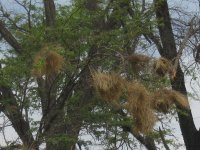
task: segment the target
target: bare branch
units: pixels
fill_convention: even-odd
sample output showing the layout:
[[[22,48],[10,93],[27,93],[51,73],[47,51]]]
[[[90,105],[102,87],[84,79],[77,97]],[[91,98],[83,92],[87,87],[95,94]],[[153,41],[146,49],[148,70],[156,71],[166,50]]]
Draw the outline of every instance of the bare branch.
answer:
[[[160,41],[159,42],[159,38],[154,35],[153,33],[149,33],[147,36],[152,40],[150,41],[153,41],[159,51],[162,51],[163,48]]]
[[[183,51],[187,44],[189,40],[189,39],[199,28],[194,29],[193,26],[195,17],[193,17],[190,22],[190,24],[189,22],[190,26],[186,33],[186,34],[179,47],[179,49],[175,60],[174,67],[175,71],[174,78],[176,75],[176,71],[178,67],[179,61],[182,55]]]
[[[24,4],[19,2],[18,0],[14,0],[15,2],[21,6],[28,12],[28,8],[27,10],[26,5],[24,5]]]
[[[14,26],[15,29],[17,29],[22,32],[28,32],[26,29],[22,28],[16,24],[10,16],[10,15],[3,7],[0,1],[0,10],[2,14],[2,17],[5,18],[10,22],[12,26]]]
[[[31,5],[32,5],[32,0],[29,1],[29,5],[28,6],[26,6],[27,3],[24,4],[20,2],[18,0],[14,0],[18,4],[24,8],[27,13],[28,26],[29,26],[29,28],[31,28]],[[27,8],[28,7],[28,8]]]

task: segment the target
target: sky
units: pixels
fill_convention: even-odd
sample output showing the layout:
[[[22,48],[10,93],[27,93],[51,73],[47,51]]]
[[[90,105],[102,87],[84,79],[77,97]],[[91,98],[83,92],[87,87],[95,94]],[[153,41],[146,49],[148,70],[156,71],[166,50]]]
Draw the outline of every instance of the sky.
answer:
[[[198,0],[169,0],[169,6],[172,7],[178,7],[182,8],[190,14],[192,15],[194,14],[199,15],[200,13]],[[196,127],[198,130],[200,127],[200,101],[196,100],[195,100],[191,97],[189,97],[189,101],[193,116]],[[14,12],[22,11],[22,9],[18,7],[14,0],[0,0],[1,3],[5,6],[7,10],[11,10]],[[174,132],[177,138],[177,142],[183,143],[183,141],[180,130],[177,120],[173,119],[170,125]],[[192,93],[193,91],[191,84],[194,88],[198,86],[195,85],[197,81],[192,81],[191,83],[191,76],[186,76],[185,81],[186,79],[186,87],[188,91],[188,92]],[[13,128],[12,127],[8,127],[5,131],[5,136],[8,137],[8,140],[15,140],[17,136]],[[67,0],[57,0],[56,2],[60,4],[69,4],[69,1]],[[4,134],[0,133],[0,145],[4,145],[5,143],[5,141],[3,139],[3,135]],[[0,127],[2,124],[4,120],[0,115]],[[36,116],[34,117],[39,119],[39,112],[33,115],[35,115]],[[85,139],[89,139],[92,137],[86,136],[85,137],[81,137],[81,138]],[[102,148],[100,147],[95,147],[96,150],[100,150]],[[185,148],[183,147],[178,150],[185,150]],[[173,17],[178,17],[174,14],[172,14]],[[200,93],[199,89],[196,89],[199,94],[200,94]],[[5,47],[5,45],[0,45],[0,47]],[[185,63],[189,63],[189,60],[188,62],[186,61]],[[200,81],[200,78],[198,78],[198,81]],[[197,95],[199,99],[200,95]],[[38,0],[36,1],[40,1],[42,0]],[[94,149],[94,147],[90,149]]]

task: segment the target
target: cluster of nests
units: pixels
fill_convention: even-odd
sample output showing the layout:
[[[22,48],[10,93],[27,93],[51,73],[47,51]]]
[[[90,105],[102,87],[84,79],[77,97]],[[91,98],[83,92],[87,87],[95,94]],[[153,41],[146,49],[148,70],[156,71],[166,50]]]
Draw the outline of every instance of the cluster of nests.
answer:
[[[171,79],[174,79],[176,75],[176,71],[174,67],[171,62],[167,59],[162,57],[154,61],[153,62],[153,69],[156,73],[158,75],[163,77],[163,75],[164,77],[167,73]],[[135,70],[137,72],[141,71],[143,69],[149,64],[150,64],[151,60],[151,58],[147,56],[138,54],[133,54],[135,55],[128,56],[127,59],[130,63],[134,71]]]
[[[132,117],[134,121],[134,125],[133,130],[139,133],[147,134],[152,130],[155,124],[156,120],[156,113],[154,112],[168,113],[174,104],[178,105],[181,107],[188,108],[189,106],[187,99],[184,95],[176,91],[168,89],[159,89],[152,93],[147,90],[143,84],[135,80],[129,81],[123,78],[119,75],[115,73],[104,73],[95,71],[91,71],[92,78],[93,84],[99,94],[102,98],[104,100],[111,104],[113,107],[126,109]],[[166,63],[169,65],[165,58],[161,58],[155,66],[158,72],[163,76],[166,72],[171,73],[171,69],[166,67]],[[120,97],[125,97],[126,103],[121,105],[120,101]],[[171,63],[170,66],[171,67]]]
[[[45,46],[37,53],[36,54],[33,61],[32,75],[36,76],[37,77],[42,77],[44,75],[48,76],[49,75],[59,73],[62,69],[64,65],[64,60],[63,56],[59,54],[56,50],[56,47],[51,47]]]
[[[135,123],[133,130],[139,133],[147,133],[151,131],[156,121],[155,111],[165,113],[169,112],[170,108],[175,104],[179,105],[183,107],[188,107],[188,102],[185,96],[180,93],[176,91],[165,89],[160,89],[153,93],[151,93],[147,90],[143,84],[137,81],[128,81],[124,79],[119,75],[115,73],[104,73],[92,71],[92,75],[93,83],[97,91],[103,99],[113,105],[116,109],[123,108],[127,110],[131,115],[134,119]],[[63,56],[56,52],[55,48],[49,48],[48,46],[41,49],[35,56],[33,61],[33,65],[32,74],[37,77],[47,76],[52,74],[59,73],[62,69],[64,64],[64,60]],[[175,72],[172,64],[168,60],[164,58],[159,58],[154,65],[156,73],[162,76],[169,74],[171,78],[175,78]],[[129,62],[131,62],[132,67],[139,70],[145,66],[150,60],[150,58],[146,56],[142,55],[133,55],[128,57]],[[121,105],[120,100],[120,96],[124,96],[127,100],[125,104]]]

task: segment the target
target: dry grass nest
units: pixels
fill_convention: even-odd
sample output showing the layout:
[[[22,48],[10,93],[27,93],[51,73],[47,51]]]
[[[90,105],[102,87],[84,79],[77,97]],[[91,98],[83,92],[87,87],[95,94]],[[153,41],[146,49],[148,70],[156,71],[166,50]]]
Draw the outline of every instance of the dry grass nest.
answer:
[[[127,83],[127,103],[125,107],[132,116],[135,122],[134,129],[136,132],[145,133],[147,133],[151,131],[154,126],[156,121],[156,117],[152,109],[151,108],[151,102],[149,98],[149,94],[143,84],[140,83],[136,81],[132,81]]]
[[[44,75],[49,75],[55,73],[59,73],[61,70],[64,64],[64,60],[63,56],[54,51],[50,51],[42,50],[35,55],[33,62],[33,65],[32,74],[37,77],[40,77]]]
[[[152,109],[148,107],[146,107],[145,111],[141,111],[145,109],[142,109],[135,114],[133,114],[134,121],[135,123],[133,129],[136,133],[138,133],[147,134],[151,132],[157,120],[157,118]]]
[[[154,112],[156,110],[163,113],[167,113],[173,104],[179,105],[186,108],[189,107],[186,97],[182,94],[176,91],[165,89],[161,89],[150,94],[143,84],[137,81],[129,81],[125,80],[119,75],[115,73],[104,73],[95,71],[91,71],[92,81],[94,86],[99,94],[102,98],[104,100],[108,102],[118,109],[121,106],[119,100],[122,95],[126,97],[127,101],[123,108],[127,110],[132,117],[135,123],[133,130],[139,133],[148,134],[153,128],[155,124],[156,120],[156,116]]]
[[[149,62],[151,59],[150,57],[144,55],[138,54],[134,54],[129,56],[128,55],[127,60],[131,63],[133,70],[138,71],[139,71],[145,67]]]
[[[93,71],[91,73],[93,84],[96,89],[96,90],[100,95],[103,99],[109,102],[111,102],[119,100],[119,99],[122,94],[122,93],[124,86],[124,80],[118,74],[114,73],[104,73]]]
[[[175,77],[176,72],[170,60],[169,60],[165,58],[162,57],[160,58],[155,62],[154,67],[156,73],[160,76],[166,76],[164,75],[169,74],[170,77],[173,78]]]
[[[129,81],[131,82],[127,82],[127,103],[128,101],[127,109],[131,112],[138,111],[136,110],[141,108],[139,107],[149,107],[150,102],[148,97],[148,93],[145,87],[144,86],[144,85],[137,81]]]
[[[189,108],[189,104],[187,99],[186,96],[185,96],[179,92],[172,90],[164,89],[163,89],[156,91],[152,96],[152,107],[159,112],[166,113],[168,113],[173,104],[175,104],[185,108]]]

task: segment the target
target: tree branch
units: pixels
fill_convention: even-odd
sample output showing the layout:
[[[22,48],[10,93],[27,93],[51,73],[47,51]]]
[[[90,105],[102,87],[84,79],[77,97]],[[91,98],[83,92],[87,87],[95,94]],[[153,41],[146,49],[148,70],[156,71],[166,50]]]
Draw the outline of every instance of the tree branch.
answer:
[[[16,29],[22,32],[28,33],[29,32],[25,29],[17,25],[15,21],[13,21],[13,20],[10,16],[9,12],[6,11],[3,7],[0,1],[0,10],[2,14],[2,17],[7,19],[11,24],[13,27],[14,25],[14,29]]]
[[[22,53],[22,49],[21,46],[15,38],[5,26],[5,25],[0,19],[0,33],[2,36],[10,45],[11,46],[14,48],[17,53],[21,54]]]
[[[124,126],[121,126],[123,130],[123,131],[128,132],[129,132],[142,144],[148,149],[146,150],[156,150],[156,148],[153,138],[152,138],[149,136],[143,136],[139,134],[134,132],[131,127],[127,125],[122,125]],[[121,110],[119,110],[116,112],[120,114],[120,115],[125,117],[127,115],[122,111],[124,110],[119,109]]]
[[[161,0],[163,1],[158,0],[154,0],[154,4],[156,7],[156,16],[158,20],[162,19],[163,20],[163,24],[158,26],[160,36],[162,45],[163,45],[163,49],[159,49],[159,54],[160,52],[161,56],[166,58],[172,61],[177,56],[176,45],[172,28],[171,20],[170,16],[169,11],[167,0]],[[200,136],[199,132],[196,128],[193,119],[192,115],[191,110],[178,106],[176,107],[182,111],[178,111],[179,123],[183,136],[183,137],[186,147],[187,150],[193,150],[199,147],[200,147],[200,141],[199,143]],[[177,73],[175,80],[171,80],[172,89],[178,91],[179,91],[183,94],[187,95],[187,91],[185,86],[184,75],[184,74],[178,62]]]
[[[174,76],[176,76],[176,71],[178,67],[179,61],[182,55],[183,51],[187,44],[190,37],[198,30],[200,29],[198,28],[194,29],[193,26],[195,17],[193,17],[190,22],[190,24],[189,22],[190,26],[186,33],[186,34],[179,47],[179,49],[175,60],[174,65],[175,72]]]

